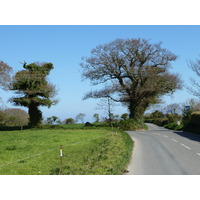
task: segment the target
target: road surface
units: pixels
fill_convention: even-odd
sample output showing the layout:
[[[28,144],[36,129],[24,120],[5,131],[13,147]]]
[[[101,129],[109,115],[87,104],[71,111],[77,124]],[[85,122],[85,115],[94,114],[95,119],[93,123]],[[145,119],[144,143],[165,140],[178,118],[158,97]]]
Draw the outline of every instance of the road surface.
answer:
[[[150,127],[148,131],[127,131],[135,142],[132,160],[128,168],[128,175],[200,175],[200,136],[193,134],[180,131],[174,131],[170,130],[151,124],[146,124]]]

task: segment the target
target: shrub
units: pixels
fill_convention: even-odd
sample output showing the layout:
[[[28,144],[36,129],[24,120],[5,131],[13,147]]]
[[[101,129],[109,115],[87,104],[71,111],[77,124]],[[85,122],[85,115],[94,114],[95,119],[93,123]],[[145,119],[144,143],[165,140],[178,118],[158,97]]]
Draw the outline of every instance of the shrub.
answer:
[[[191,125],[192,125],[196,126],[200,128],[200,112],[194,112],[191,114],[191,118],[190,121]]]
[[[189,126],[191,120],[191,116],[192,112],[191,111],[187,111],[186,113],[186,111],[183,113],[183,117],[182,122],[184,126],[185,127]]]
[[[123,130],[136,131],[134,130],[145,129],[146,131],[147,127],[142,120],[140,121],[134,121],[133,119],[129,119],[127,120],[122,120],[119,122],[114,124],[114,126],[119,128]]]
[[[147,123],[151,123],[155,124],[159,126],[163,126],[169,123],[169,121],[167,117],[163,117],[159,118],[151,118],[145,119],[146,124]]]
[[[66,119],[65,123],[68,124],[74,124],[75,122],[76,121],[72,118],[67,118],[69,119]]]
[[[94,125],[89,122],[86,122],[84,126],[85,127],[92,127]]]
[[[177,124],[177,122],[181,120],[181,116],[180,116],[177,114],[167,114],[166,116],[168,119],[168,123],[173,123]]]

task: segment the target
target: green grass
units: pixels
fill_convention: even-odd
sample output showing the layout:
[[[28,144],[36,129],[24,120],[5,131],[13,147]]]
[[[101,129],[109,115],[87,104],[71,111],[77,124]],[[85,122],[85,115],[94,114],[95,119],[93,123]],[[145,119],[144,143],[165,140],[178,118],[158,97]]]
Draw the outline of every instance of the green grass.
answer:
[[[71,174],[76,174],[80,175],[85,174],[123,174],[126,169],[131,156],[133,144],[131,139],[126,133],[109,129],[78,129],[74,127],[62,129],[41,129],[18,131],[0,131],[0,175],[28,175]],[[63,150],[62,165],[59,153],[60,149],[60,145],[63,145]]]

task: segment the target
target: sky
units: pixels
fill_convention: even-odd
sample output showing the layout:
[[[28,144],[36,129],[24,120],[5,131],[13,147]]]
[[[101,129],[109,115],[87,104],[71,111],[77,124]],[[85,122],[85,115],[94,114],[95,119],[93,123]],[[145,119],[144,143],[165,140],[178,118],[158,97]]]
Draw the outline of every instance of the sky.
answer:
[[[6,26],[0,25],[0,60],[5,62],[13,68],[15,72],[23,69],[22,62],[32,63],[37,61],[42,62],[52,62],[54,67],[48,78],[51,83],[55,84],[58,90],[58,95],[59,103],[51,108],[41,107],[44,119],[53,115],[58,117],[62,120],[70,117],[74,118],[78,113],[86,113],[85,121],[94,122],[93,115],[98,112],[102,118],[107,113],[95,109],[99,100],[90,99],[83,101],[82,99],[85,94],[94,88],[89,81],[83,81],[81,77],[81,69],[80,62],[82,62],[82,57],[86,56],[90,56],[90,50],[98,45],[107,43],[119,38],[125,39],[130,38],[138,38],[147,39],[152,43],[162,42],[162,47],[167,49],[178,56],[177,60],[171,63],[170,71],[174,73],[179,73],[185,86],[191,86],[190,77],[194,77],[193,72],[189,69],[187,64],[189,60],[194,60],[200,56],[200,26],[184,25],[186,26],[176,25],[60,25],[43,25],[35,26],[31,25],[17,26]],[[163,97],[165,104],[178,103],[182,103],[193,97],[184,87],[183,89],[174,93],[172,97],[168,96]],[[3,101],[1,104],[8,107],[15,107],[7,100],[16,94],[12,92],[6,92],[1,90],[1,96]],[[116,106],[113,113],[120,115],[128,111],[124,106]]]
[[[10,0],[1,2],[0,23],[0,59],[13,67],[15,71],[23,70],[21,62],[25,61],[29,63],[37,61],[43,61],[52,62],[55,68],[51,72],[49,79],[52,83],[56,84],[59,89],[58,97],[61,101],[56,106],[52,106],[50,109],[42,108],[44,118],[55,115],[63,119],[74,116],[82,111],[87,114],[85,120],[92,121],[92,114],[98,111],[94,109],[97,102],[93,100],[82,101],[83,94],[92,89],[88,81],[81,82],[81,69],[79,65],[82,57],[90,55],[90,50],[99,44],[103,44],[114,40],[117,38],[139,38],[149,39],[153,42],[163,41],[163,47],[180,56],[172,65],[171,71],[181,74],[184,83],[190,85],[189,77],[193,75],[187,66],[187,61],[195,59],[200,55],[199,0],[193,0],[188,1],[172,0],[164,1],[156,0],[142,0],[138,1],[128,0],[118,1],[120,0],[75,0],[71,1],[61,0],[54,1],[40,0],[29,1],[25,0]],[[95,177],[78,177],[78,181],[75,177],[67,177],[67,181],[63,178],[58,181],[57,177],[52,177],[50,181],[41,176],[42,187],[35,182],[32,178],[24,176],[19,178],[11,176],[4,178],[2,186],[7,186],[2,191],[5,196],[13,195],[12,197],[20,196],[21,199],[27,199],[27,193],[31,191],[32,196],[38,198],[38,194],[46,198],[53,199],[67,195],[73,198],[80,194],[80,199],[93,199],[95,194],[98,194],[97,199],[108,198],[113,199],[113,197],[122,198],[128,198],[132,197],[132,188],[134,188],[134,195],[140,199],[146,199],[152,197],[155,199],[160,199],[160,192],[155,194],[155,188],[165,194],[164,199],[169,199],[172,195],[178,198],[186,199],[190,198],[197,199],[198,184],[188,185],[181,179],[186,177],[165,176],[141,177],[134,177],[132,181],[131,176],[126,176],[126,180],[122,177]],[[189,98],[194,98],[184,89],[173,94],[173,97],[164,97],[165,103],[182,102]],[[6,106],[12,107],[12,104],[7,103],[7,100],[14,95],[12,92],[5,92],[0,89],[0,96],[3,97],[3,101]],[[123,113],[127,109],[116,106],[115,113]],[[188,182],[198,181],[197,176],[187,177]],[[1,26],[4,25],[40,25],[42,26]],[[61,24],[67,26],[43,26],[43,25]],[[93,189],[90,195],[88,193],[88,187]],[[172,26],[151,26],[154,25],[174,25]],[[33,186],[38,192],[32,192]],[[22,185],[25,192],[21,192]],[[99,186],[103,192],[99,193]],[[14,191],[10,194],[10,187]],[[171,192],[166,193],[166,188]],[[190,26],[179,26],[190,24]],[[107,25],[105,26],[94,26],[96,25]],[[88,24],[92,26],[84,26]],[[16,187],[20,184],[20,188]]]

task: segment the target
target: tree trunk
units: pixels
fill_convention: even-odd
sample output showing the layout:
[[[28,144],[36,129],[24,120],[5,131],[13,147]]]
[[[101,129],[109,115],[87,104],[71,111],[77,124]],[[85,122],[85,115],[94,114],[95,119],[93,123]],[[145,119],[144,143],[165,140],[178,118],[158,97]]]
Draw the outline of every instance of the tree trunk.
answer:
[[[32,128],[37,127],[41,124],[42,118],[42,112],[39,110],[37,105],[33,104],[32,103],[29,107],[28,114],[29,112],[29,126]]]
[[[143,116],[146,108],[143,106],[133,101],[132,100],[129,104],[129,118],[132,119],[136,120],[137,121],[143,119]]]

